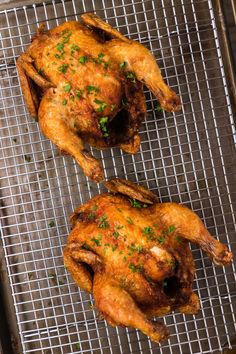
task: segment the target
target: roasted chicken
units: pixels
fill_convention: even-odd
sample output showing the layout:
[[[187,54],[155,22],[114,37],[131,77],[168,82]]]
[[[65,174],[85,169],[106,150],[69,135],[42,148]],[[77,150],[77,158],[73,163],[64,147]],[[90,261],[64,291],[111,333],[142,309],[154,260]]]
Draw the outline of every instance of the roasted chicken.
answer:
[[[67,22],[51,30],[44,32],[43,26],[39,27],[31,45],[17,60],[17,65],[20,81],[26,104],[31,115],[38,118],[40,126],[44,134],[63,151],[73,156],[80,165],[86,175],[96,182],[103,181],[103,171],[98,161],[85,150],[84,142],[98,148],[117,146],[129,153],[136,153],[139,148],[140,140],[138,129],[145,116],[146,110],[145,99],[143,91],[143,83],[154,93],[164,110],[173,111],[180,109],[180,101],[177,95],[164,83],[158,66],[152,54],[142,45],[125,37],[94,14],[87,13],[81,16],[83,23],[77,22]]]
[[[195,272],[194,260],[188,242],[192,242],[200,246],[212,259],[215,264],[224,266],[232,260],[232,253],[222,244],[211,236],[197,215],[186,207],[182,205],[173,203],[158,203],[157,197],[145,188],[121,179],[113,179],[106,183],[107,188],[112,192],[96,196],[85,204],[76,209],[70,218],[73,228],[68,238],[68,243],[64,250],[64,264],[79,287],[93,294],[96,306],[104,318],[113,326],[122,325],[137,328],[147,335],[154,341],[160,342],[168,337],[168,330],[164,325],[149,319],[154,316],[160,316],[176,310],[186,314],[196,314],[199,309],[199,297],[191,290]]]

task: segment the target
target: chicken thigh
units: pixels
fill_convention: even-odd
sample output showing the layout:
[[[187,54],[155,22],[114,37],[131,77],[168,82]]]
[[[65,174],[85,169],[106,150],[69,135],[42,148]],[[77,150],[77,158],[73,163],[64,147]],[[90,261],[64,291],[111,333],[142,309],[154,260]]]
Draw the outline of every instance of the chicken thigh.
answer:
[[[175,310],[188,314],[196,314],[200,308],[199,299],[192,289],[195,272],[194,260],[187,241],[192,242],[200,246],[212,259],[215,264],[224,266],[232,260],[232,254],[225,246],[211,236],[197,215],[185,206],[173,203],[158,203],[157,197],[145,188],[121,179],[114,179],[105,183],[107,187],[112,193],[100,194],[75,210],[70,219],[73,227],[64,250],[64,262],[65,266],[71,274],[78,286],[94,295],[96,306],[105,319],[113,326],[120,325],[137,328],[147,335],[154,341],[160,342],[168,337],[168,330],[163,324],[151,321],[150,317],[163,315]]]
[[[88,153],[84,146],[86,142],[92,146],[102,148],[117,146],[129,153],[137,153],[141,141],[138,132],[140,126],[145,117],[146,107],[143,89],[143,83],[151,90],[166,111],[175,111],[180,109],[180,101],[178,97],[164,82],[157,64],[151,53],[142,45],[125,37],[94,14],[88,13],[81,16],[83,22],[67,22],[44,33],[43,26],[39,28],[30,46],[17,60],[17,65],[20,81],[26,104],[31,115],[38,118],[42,132],[63,151],[73,156],[80,165],[86,175],[96,182],[104,180],[103,171],[98,161]]]

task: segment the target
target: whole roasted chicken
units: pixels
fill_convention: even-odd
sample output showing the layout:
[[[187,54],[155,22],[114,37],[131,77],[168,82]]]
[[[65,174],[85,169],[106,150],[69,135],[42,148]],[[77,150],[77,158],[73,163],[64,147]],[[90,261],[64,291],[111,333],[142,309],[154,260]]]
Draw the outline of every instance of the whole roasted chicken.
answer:
[[[92,146],[99,148],[117,146],[129,153],[136,153],[139,148],[140,140],[138,129],[145,116],[146,110],[145,99],[143,91],[143,83],[154,93],[164,110],[173,111],[180,109],[180,101],[177,95],[164,83],[158,66],[152,54],[142,45],[125,37],[94,14],[88,13],[81,16],[83,23],[77,22],[67,22],[45,33],[42,26],[38,29],[35,37],[26,52],[18,58],[17,65],[20,81],[26,104],[31,115],[38,118],[40,126],[44,134],[63,151],[73,156],[80,165],[86,175],[96,182],[103,180],[103,171],[98,161],[88,153],[84,146],[86,142]]]
[[[222,244],[211,236],[197,215],[186,207],[173,203],[158,203],[157,197],[145,188],[121,179],[113,179],[106,183],[107,187],[113,194],[106,193],[95,197],[74,211],[70,219],[73,227],[64,250],[64,264],[79,287],[93,294],[96,306],[105,319],[113,326],[122,325],[137,328],[147,335],[154,341],[160,342],[168,337],[168,330],[164,325],[150,320],[151,317],[163,315],[175,310],[188,314],[196,314],[199,309],[199,298],[192,290],[192,285],[195,273],[195,268],[192,254],[187,241],[198,244],[212,259],[216,265],[227,265],[232,259],[232,253]]]

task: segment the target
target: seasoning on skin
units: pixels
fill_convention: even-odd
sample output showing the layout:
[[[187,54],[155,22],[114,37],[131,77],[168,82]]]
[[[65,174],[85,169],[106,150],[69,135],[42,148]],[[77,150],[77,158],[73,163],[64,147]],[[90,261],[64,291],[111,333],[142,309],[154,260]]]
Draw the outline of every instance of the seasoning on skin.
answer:
[[[106,229],[110,227],[110,226],[107,220],[107,216],[105,215],[103,215],[103,216],[99,218],[99,222],[98,227],[104,229]]]
[[[127,66],[127,62],[124,61],[120,63],[120,68],[123,69]]]
[[[101,129],[103,133],[103,137],[107,137],[109,136],[107,124],[108,124],[108,117],[101,117],[99,121],[99,124]]]
[[[127,78],[131,80],[130,81],[133,83],[136,83],[136,77],[134,73],[132,72],[128,72],[126,75]]]
[[[80,100],[82,96],[82,90],[78,89],[77,91],[76,89],[76,98]]]
[[[64,86],[63,85],[63,90],[66,92],[70,92],[71,88],[71,85],[69,83],[67,84]]]
[[[64,64],[62,65],[58,68],[59,72],[64,73],[66,73],[69,66],[68,64]]]
[[[79,59],[79,63],[84,64],[88,61],[88,58],[85,56],[81,56]]]

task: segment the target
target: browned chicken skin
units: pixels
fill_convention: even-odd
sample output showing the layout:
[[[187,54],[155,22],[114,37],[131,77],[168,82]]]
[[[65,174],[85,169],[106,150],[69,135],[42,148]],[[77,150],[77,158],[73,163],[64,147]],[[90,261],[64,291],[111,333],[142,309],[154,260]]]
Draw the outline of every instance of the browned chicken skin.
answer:
[[[152,54],[142,45],[125,37],[94,14],[85,14],[81,16],[84,23],[76,22],[67,22],[51,30],[44,33],[42,25],[38,30],[36,35],[26,52],[20,56],[16,63],[26,104],[31,115],[38,118],[40,126],[44,134],[62,150],[73,156],[80,165],[87,176],[98,182],[103,180],[103,172],[99,162],[84,149],[84,141],[98,148],[118,146],[128,153],[136,153],[139,148],[140,140],[138,129],[145,116],[146,110],[145,100],[142,82],[154,93],[163,108],[169,111],[175,111],[181,108],[178,96],[164,83],[160,71]]]
[[[65,265],[79,287],[93,294],[97,308],[108,322],[113,326],[122,325],[137,328],[147,335],[153,340],[158,342],[167,338],[169,332],[164,325],[151,321],[149,317],[163,315],[175,310],[188,314],[198,313],[199,307],[199,298],[192,290],[192,285],[195,273],[194,261],[187,241],[198,244],[213,260],[218,265],[227,265],[232,259],[232,253],[222,244],[211,236],[197,215],[186,207],[176,203],[158,203],[157,197],[145,188],[121,179],[114,179],[105,183],[107,188],[116,194],[106,193],[95,197],[74,211],[70,219],[73,227],[64,250],[64,261]]]

